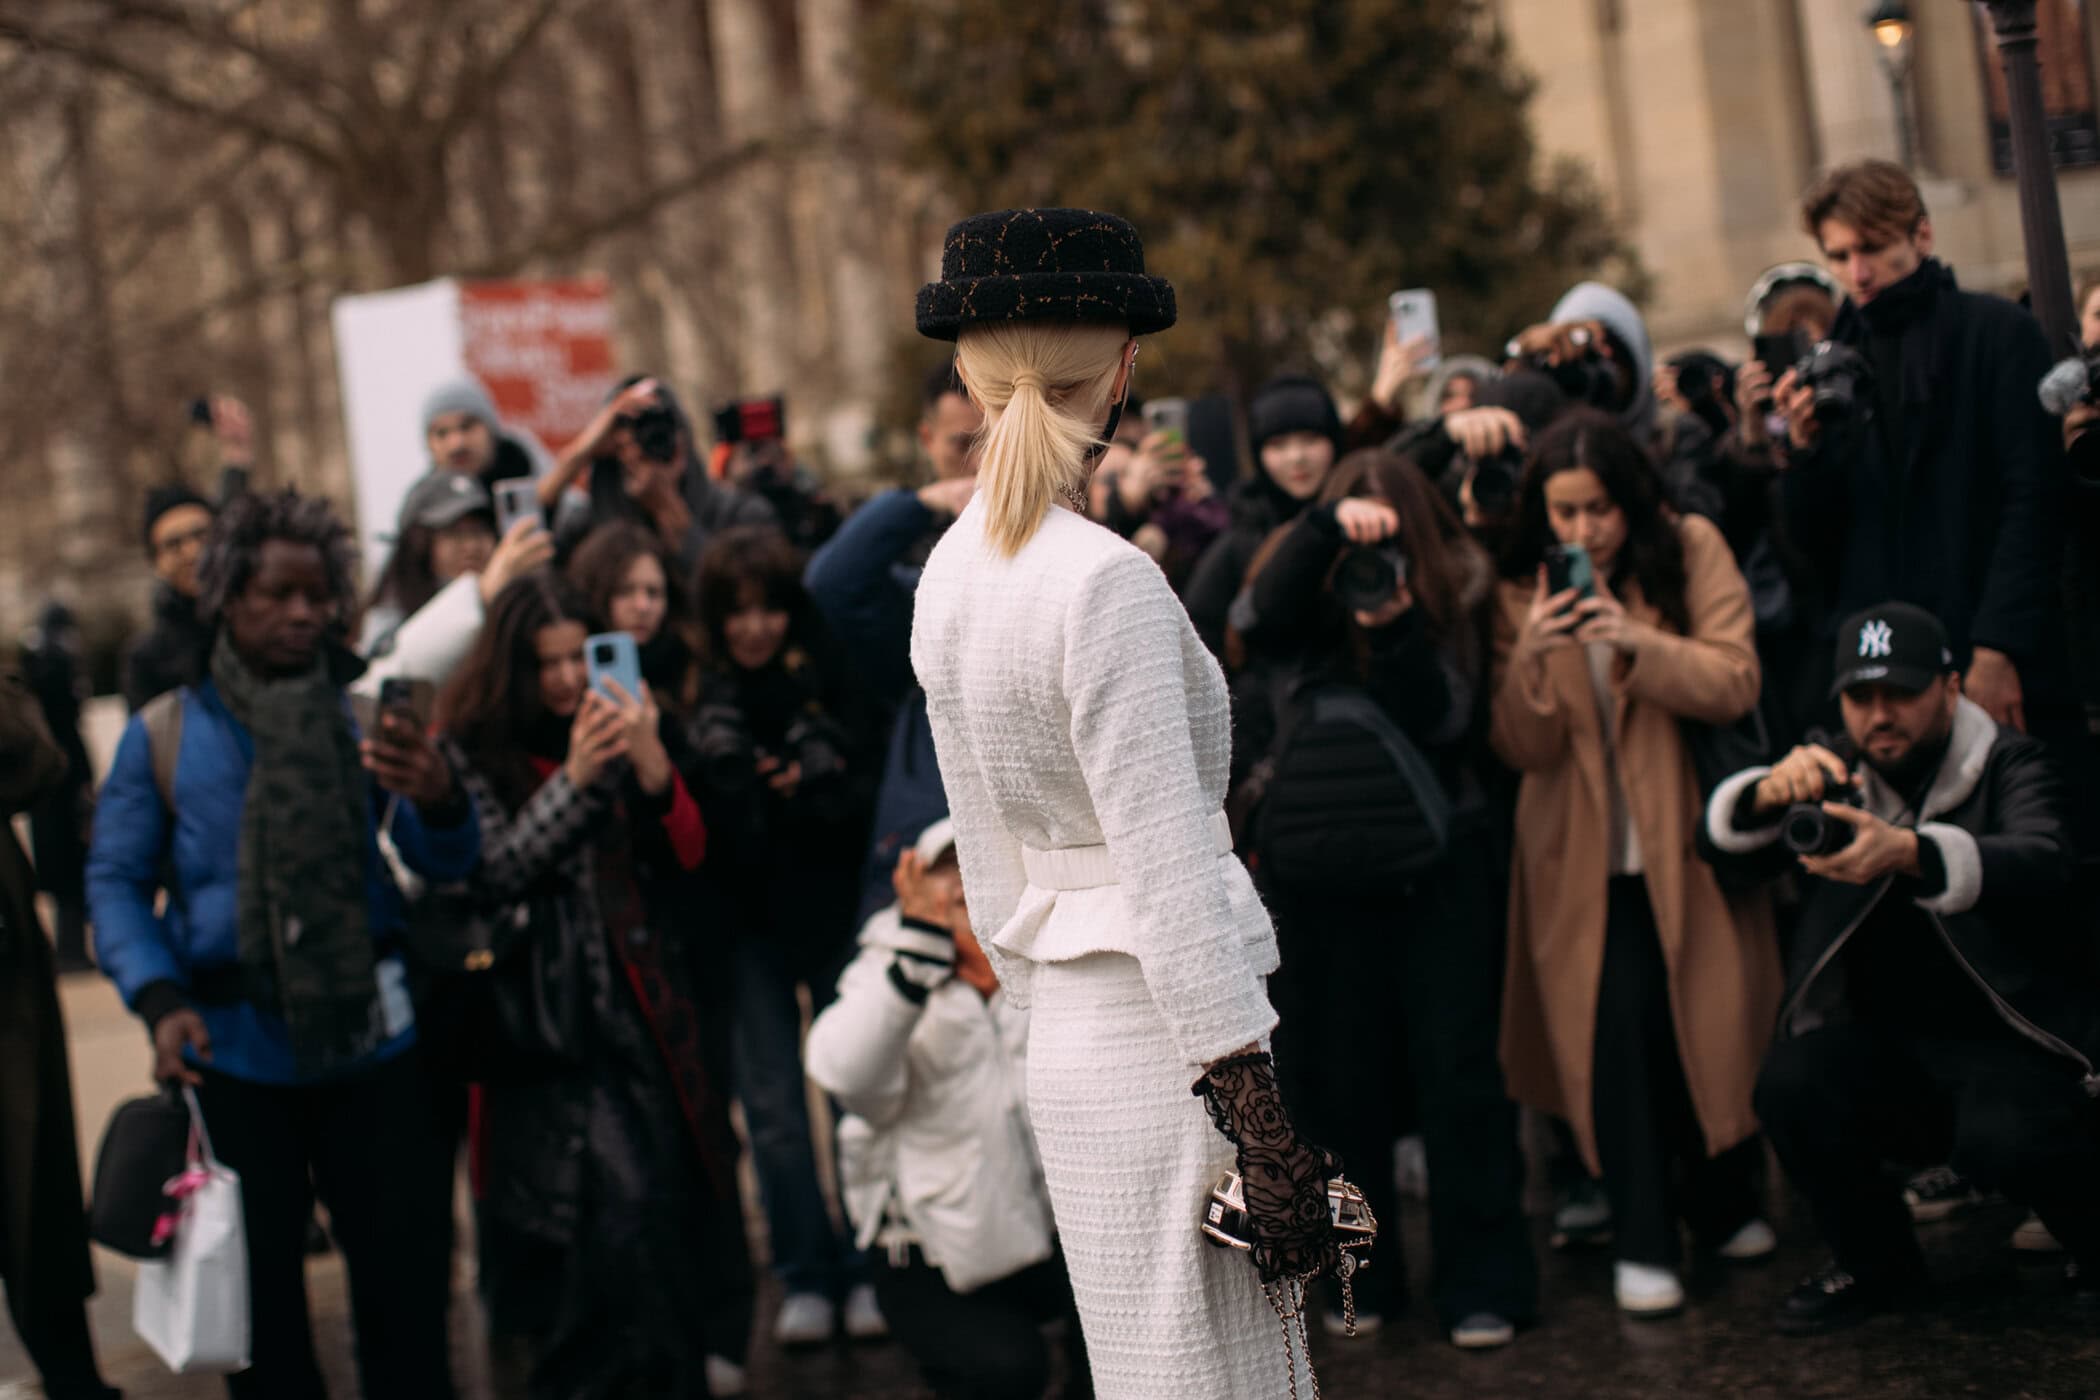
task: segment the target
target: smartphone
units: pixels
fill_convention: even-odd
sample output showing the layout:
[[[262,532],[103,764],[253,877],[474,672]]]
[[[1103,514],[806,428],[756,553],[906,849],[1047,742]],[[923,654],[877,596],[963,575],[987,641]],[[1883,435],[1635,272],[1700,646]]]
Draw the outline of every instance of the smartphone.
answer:
[[[586,658],[590,685],[608,699],[615,698],[606,683],[615,681],[631,700],[639,700],[642,686],[638,649],[632,635],[622,632],[593,635],[585,640]]]
[[[1432,353],[1419,367],[1425,370],[1433,370],[1440,365],[1440,334],[1436,298],[1433,291],[1426,289],[1410,289],[1392,293],[1389,299],[1389,312],[1399,341],[1403,344],[1417,337],[1428,337]]]
[[[1798,330],[1784,334],[1756,336],[1754,342],[1754,357],[1766,366],[1773,376],[1774,382],[1798,364],[1811,348],[1805,333]]]
[[[542,514],[536,481],[527,478],[500,481],[495,484],[496,523],[499,538],[506,538],[519,519],[540,519]]]
[[[433,688],[427,683],[403,677],[382,680],[376,698],[353,694],[352,701],[354,715],[362,732],[377,737],[388,714],[398,714],[418,735],[428,730],[432,706]]]
[[[1190,411],[1188,399],[1178,397],[1168,397],[1147,401],[1143,406],[1143,417],[1148,433],[1166,432],[1172,435],[1183,444],[1187,442]]]
[[[1572,588],[1576,590],[1577,602],[1594,596],[1594,574],[1591,559],[1583,545],[1553,545],[1545,551],[1548,596],[1555,596]]]

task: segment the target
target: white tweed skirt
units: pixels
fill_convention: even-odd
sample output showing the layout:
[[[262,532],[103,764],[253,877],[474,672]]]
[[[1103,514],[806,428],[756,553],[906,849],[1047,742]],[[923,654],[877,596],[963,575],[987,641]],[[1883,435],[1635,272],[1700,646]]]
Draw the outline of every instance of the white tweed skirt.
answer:
[[[1200,1210],[1218,1176],[1233,1166],[1234,1152],[1190,1088],[1195,1077],[1159,1016],[1135,958],[1098,952],[1069,961],[1034,964],[1027,1069],[1029,1105],[1055,1218],[1077,1299],[1098,1400],[1284,1400],[1290,1393],[1282,1327],[1246,1254],[1207,1245],[1197,1230]]]

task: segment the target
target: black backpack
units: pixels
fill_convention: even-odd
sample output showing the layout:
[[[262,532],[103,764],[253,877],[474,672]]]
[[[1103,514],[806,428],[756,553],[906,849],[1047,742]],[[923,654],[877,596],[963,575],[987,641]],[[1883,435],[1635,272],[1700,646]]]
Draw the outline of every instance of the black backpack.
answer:
[[[1280,704],[1280,734],[1271,759],[1265,761],[1253,843],[1266,874],[1279,882],[1347,893],[1388,893],[1434,867],[1448,850],[1453,814],[1452,802],[1431,765],[1380,705],[1366,691],[1346,685],[1322,685],[1299,691]]]

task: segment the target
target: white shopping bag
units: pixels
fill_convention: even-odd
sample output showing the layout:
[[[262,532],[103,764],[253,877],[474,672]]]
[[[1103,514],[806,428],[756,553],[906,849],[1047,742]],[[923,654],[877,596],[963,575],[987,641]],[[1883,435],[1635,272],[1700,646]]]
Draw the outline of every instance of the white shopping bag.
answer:
[[[168,1184],[167,1193],[178,1202],[176,1213],[162,1222],[173,1231],[173,1250],[166,1259],[139,1263],[134,1297],[133,1328],[174,1373],[224,1374],[245,1370],[250,1364],[250,1298],[241,1187],[238,1175],[215,1159],[194,1090],[185,1089],[192,1127],[186,1172]]]

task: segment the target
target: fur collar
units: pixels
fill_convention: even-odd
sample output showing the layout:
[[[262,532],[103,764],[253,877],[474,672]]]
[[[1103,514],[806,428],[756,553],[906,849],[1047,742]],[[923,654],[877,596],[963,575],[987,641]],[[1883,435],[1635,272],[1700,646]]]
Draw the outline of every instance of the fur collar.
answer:
[[[1911,815],[1903,798],[1870,767],[1864,768],[1862,791],[1867,809],[1888,822],[1920,824],[1934,820],[1968,801],[1980,782],[1999,735],[1998,726],[1981,707],[1964,696],[1958,700],[1949,746],[1914,823],[1908,822]]]

